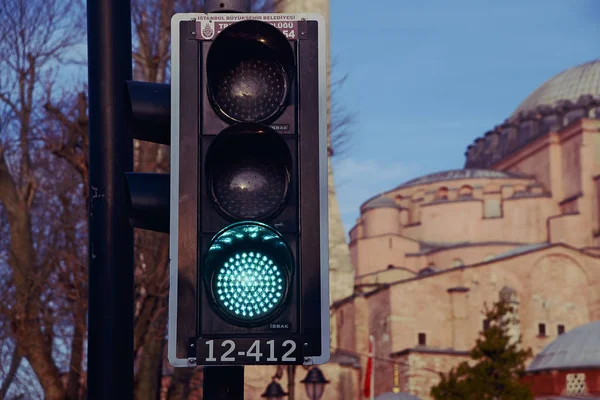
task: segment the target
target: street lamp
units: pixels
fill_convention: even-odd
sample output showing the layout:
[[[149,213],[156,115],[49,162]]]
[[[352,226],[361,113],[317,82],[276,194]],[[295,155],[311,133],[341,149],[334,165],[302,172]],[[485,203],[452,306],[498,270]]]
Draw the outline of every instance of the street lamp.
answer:
[[[321,370],[317,367],[314,367],[309,370],[305,379],[300,382],[306,385],[306,393],[310,400],[320,400],[324,392],[325,384],[330,383],[325,378]]]
[[[283,400],[283,397],[288,395],[283,390],[280,384],[274,380],[267,386],[267,387],[265,391],[261,396],[269,400]]]

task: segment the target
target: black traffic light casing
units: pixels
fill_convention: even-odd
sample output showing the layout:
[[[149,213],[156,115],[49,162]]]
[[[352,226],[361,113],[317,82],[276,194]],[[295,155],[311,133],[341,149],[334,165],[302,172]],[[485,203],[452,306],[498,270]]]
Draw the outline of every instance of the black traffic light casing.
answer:
[[[153,83],[136,81],[126,81],[124,89],[126,94],[126,110],[125,114],[130,135],[135,139],[162,144],[170,144],[170,117],[171,113],[170,98],[170,86],[166,84]],[[130,225],[136,228],[167,233],[169,232],[170,209],[170,181],[169,174],[151,173],[125,172],[126,178],[125,198]]]
[[[174,366],[239,364],[325,363],[329,356],[327,185],[327,107],[325,29],[322,17],[310,14],[177,14],[172,18],[171,243],[171,278],[169,336],[169,359]]]

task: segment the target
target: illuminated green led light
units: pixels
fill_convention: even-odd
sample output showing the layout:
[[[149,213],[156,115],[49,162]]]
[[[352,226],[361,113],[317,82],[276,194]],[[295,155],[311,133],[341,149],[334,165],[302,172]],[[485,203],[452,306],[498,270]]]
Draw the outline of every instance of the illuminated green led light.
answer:
[[[241,324],[261,323],[277,314],[287,295],[291,269],[293,264],[291,251],[281,235],[271,227],[258,222],[249,221],[230,225],[213,237],[205,255],[204,270],[206,283],[210,288],[214,304],[219,312],[228,318]]]
[[[284,283],[283,274],[280,267],[274,264],[272,260],[258,252],[248,252],[235,255],[226,262],[216,271],[216,286],[217,300],[222,304],[224,308],[233,313],[239,318],[260,318],[276,307],[281,301],[283,297]]]

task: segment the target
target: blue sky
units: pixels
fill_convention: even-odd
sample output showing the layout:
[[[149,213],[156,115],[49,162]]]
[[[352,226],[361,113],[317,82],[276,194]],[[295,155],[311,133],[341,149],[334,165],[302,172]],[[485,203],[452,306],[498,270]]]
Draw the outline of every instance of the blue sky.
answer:
[[[350,146],[334,163],[336,184],[345,230],[351,229],[359,213],[359,206],[369,197],[419,175],[463,166],[465,149],[474,139],[505,120],[526,96],[546,80],[565,69],[600,57],[600,0],[510,0],[496,1],[474,0],[385,0],[370,8],[375,2],[352,0],[331,0],[331,46],[334,63],[334,79],[347,72],[349,78],[333,99],[355,116]]]

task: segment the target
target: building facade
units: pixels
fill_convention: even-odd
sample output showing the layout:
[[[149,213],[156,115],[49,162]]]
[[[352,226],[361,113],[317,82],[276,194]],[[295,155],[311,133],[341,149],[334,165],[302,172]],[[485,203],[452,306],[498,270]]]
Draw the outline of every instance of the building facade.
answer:
[[[438,372],[445,372],[467,358],[484,323],[483,308],[502,297],[512,301],[519,323],[512,326],[512,335],[522,336],[523,344],[538,354],[559,335],[586,323],[600,319],[600,291],[591,289],[600,284],[600,59],[561,72],[533,92],[508,119],[467,147],[465,168],[427,175],[410,181],[366,201],[361,207],[360,216],[350,233],[350,253],[355,272],[354,293],[335,302],[332,307],[333,354],[353,354],[359,359],[364,372],[370,334],[375,337],[375,381],[376,395],[388,392],[407,392],[428,400],[430,388],[438,382]]]

